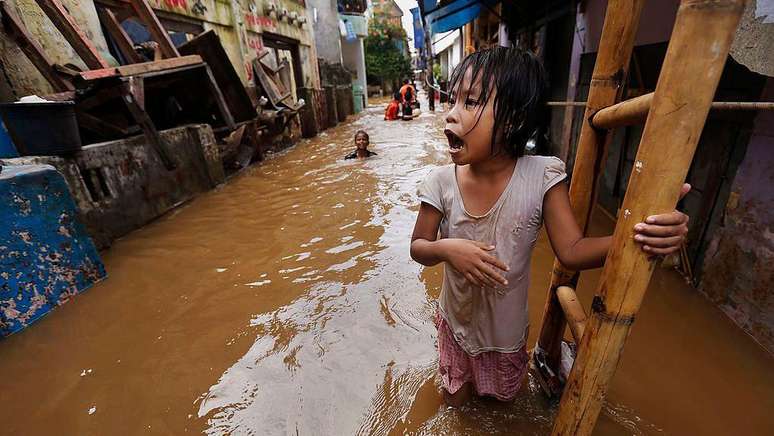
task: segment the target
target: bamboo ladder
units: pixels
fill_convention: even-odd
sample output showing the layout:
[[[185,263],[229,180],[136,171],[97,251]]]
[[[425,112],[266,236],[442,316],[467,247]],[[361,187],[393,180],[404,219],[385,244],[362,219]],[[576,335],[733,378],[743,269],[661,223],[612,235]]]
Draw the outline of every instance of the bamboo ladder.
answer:
[[[616,103],[620,101],[644,0],[609,0],[585,113],[586,123],[582,126],[570,190],[570,197],[576,219],[586,234],[600,174],[611,136],[605,129],[645,122],[644,130],[612,242],[587,322],[574,293],[579,274],[555,262],[538,344],[533,358],[558,369],[561,342],[568,319],[579,351],[563,393],[552,435],[586,435],[592,432],[622,352],[625,341],[642,301],[657,259],[648,257],[633,240],[633,226],[649,215],[671,211],[676,205],[727,57],[734,34],[747,0],[682,0],[655,92],[651,95]],[[562,387],[548,381],[544,387],[557,394]]]

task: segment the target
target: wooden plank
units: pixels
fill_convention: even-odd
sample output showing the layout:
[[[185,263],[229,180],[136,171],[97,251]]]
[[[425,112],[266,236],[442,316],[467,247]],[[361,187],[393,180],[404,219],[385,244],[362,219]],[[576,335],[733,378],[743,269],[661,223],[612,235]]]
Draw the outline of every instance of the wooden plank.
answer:
[[[2,16],[2,23],[4,32],[15,42],[45,79],[49,82],[53,89],[58,92],[73,91],[74,87],[69,81],[61,77],[56,71],[53,64],[46,55],[42,48],[28,31],[21,21],[11,9],[7,2],[0,0],[0,13]]]
[[[167,147],[157,130],[153,122],[145,111],[138,103],[135,95],[132,91],[137,92],[138,82],[132,86],[128,83],[123,83],[123,99],[126,106],[134,119],[143,131],[152,148],[156,151],[167,170],[172,170],[176,168],[176,164],[168,153]]]
[[[625,85],[631,55],[644,0],[609,0],[607,7],[597,58],[593,71],[584,120],[588,120],[593,113],[620,100]],[[588,122],[584,122],[581,129],[569,193],[575,219],[587,235],[592,207],[596,199],[598,180],[603,170],[610,138],[605,131],[595,130]],[[561,355],[561,345],[566,325],[563,313],[555,294],[555,289],[562,285],[577,287],[578,274],[562,265],[555,259],[538,341],[538,350],[547,354],[543,358],[557,374]],[[554,398],[562,391],[555,376],[552,381],[540,385],[553,387],[548,395]]]
[[[234,119],[225,101],[220,89],[213,76],[209,66],[205,65],[205,69],[207,77],[206,82],[211,91],[224,123],[231,129],[235,129],[236,127]]]
[[[78,109],[87,110],[97,107],[116,99],[122,99],[123,91],[118,86],[112,86],[92,91],[81,97],[77,104]]]
[[[136,76],[131,76],[126,79],[126,83],[128,84],[130,94],[133,96],[137,104],[142,110],[146,110],[145,101],[145,90],[144,81],[142,77]]]
[[[264,64],[257,59],[254,59],[252,64],[254,72],[254,75],[258,80],[256,84],[260,85],[272,104],[275,108],[285,99],[290,96],[290,92],[283,93],[278,85],[273,78],[268,75],[264,68]]]
[[[124,59],[130,63],[142,63],[143,59],[134,49],[134,45],[128,35],[123,28],[113,12],[109,9],[105,8],[99,8],[98,11],[101,21],[107,30],[110,36],[115,43]]]
[[[83,72],[79,75],[80,80],[88,82],[113,77],[125,77],[133,75],[139,75],[182,67],[203,64],[201,56],[196,55],[192,55],[174,58],[128,65],[119,67],[102,69]]]
[[[196,54],[200,55],[210,68],[213,76],[222,93],[228,107],[236,122],[247,121],[256,118],[256,111],[233,65],[230,61],[217,34],[213,30],[208,30],[189,41],[179,47],[180,55],[187,55]]]
[[[74,101],[76,97],[76,93],[73,91],[64,91],[58,93],[45,95],[43,98],[49,101],[56,101],[60,102],[65,101]]]
[[[592,312],[567,384],[552,431],[553,435],[591,435],[622,354],[626,339],[635,320],[658,260],[642,251],[640,244],[633,240],[633,226],[651,215],[673,211],[677,203],[728,55],[731,44],[747,0],[692,0],[681,2],[642,137],[611,245],[592,306]]]
[[[78,110],[76,110],[76,116],[78,124],[80,127],[98,134],[99,135],[104,137],[103,139],[111,138],[119,136],[126,136],[130,134],[130,130],[105,121],[97,116]]]
[[[155,41],[159,44],[162,54],[166,58],[172,58],[180,56],[179,52],[172,42],[167,32],[164,28],[153,10],[146,0],[131,0],[132,6],[138,17],[146,26]]]
[[[93,69],[107,68],[110,65],[101,56],[92,42],[83,32],[69,13],[64,7],[59,0],[36,0],[37,3],[68,42],[82,59],[88,68]]]

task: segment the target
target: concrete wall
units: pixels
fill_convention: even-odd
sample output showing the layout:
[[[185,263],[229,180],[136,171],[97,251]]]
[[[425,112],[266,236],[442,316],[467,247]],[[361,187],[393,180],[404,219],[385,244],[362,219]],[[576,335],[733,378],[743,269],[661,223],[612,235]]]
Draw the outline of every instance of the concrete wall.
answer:
[[[704,275],[700,289],[740,326],[750,334],[770,352],[774,354],[774,294],[771,289],[774,284],[774,187],[774,111],[760,111],[756,117],[752,136],[748,144],[745,157],[734,178],[722,225],[714,234],[705,256]],[[774,101],[774,79],[769,78],[761,101]]]
[[[367,87],[366,78],[363,39],[358,37],[356,40],[350,42],[342,39],[342,53],[344,61],[344,67],[352,73],[352,81],[353,85],[360,85],[364,91]]]
[[[679,5],[679,0],[650,0],[645,2],[641,15],[640,24],[635,39],[635,46],[650,44],[667,41],[671,35],[677,9]],[[607,0],[590,0],[585,3],[584,18],[586,22],[586,38],[584,46],[584,53],[597,52],[599,46],[599,42],[603,26]]]
[[[313,26],[316,49],[319,57],[331,64],[342,63],[342,53],[338,20],[337,4],[336,0],[307,0],[308,8],[313,9],[312,16]],[[314,10],[316,10],[316,21],[314,18]]]
[[[86,146],[74,158],[38,157],[26,157],[1,160],[0,165],[18,165],[46,163],[54,166],[65,176],[78,208],[80,216],[98,248],[105,248],[115,239],[138,228],[198,194],[210,190],[225,180],[217,145],[209,125],[192,125],[160,132],[177,167],[172,172],[165,169],[154,149],[148,144],[144,136]]]

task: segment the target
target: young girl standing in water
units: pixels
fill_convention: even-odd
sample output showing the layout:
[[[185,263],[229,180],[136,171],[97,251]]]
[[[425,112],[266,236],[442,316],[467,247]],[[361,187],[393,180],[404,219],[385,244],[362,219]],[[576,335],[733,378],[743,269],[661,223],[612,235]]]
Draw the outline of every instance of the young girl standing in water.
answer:
[[[459,406],[473,394],[491,396],[504,401],[513,400],[524,379],[529,365],[526,344],[528,333],[527,297],[531,254],[543,221],[553,249],[561,263],[575,271],[603,266],[612,237],[591,238],[584,236],[573,215],[569,200],[564,163],[555,157],[523,156],[525,144],[536,130],[545,95],[545,74],[539,62],[533,55],[515,48],[496,48],[471,54],[457,67],[450,81],[450,110],[447,115],[445,131],[453,164],[434,169],[419,187],[420,209],[412,237],[411,255],[414,260],[428,266],[445,262],[443,283],[436,320],[438,331],[439,365],[446,403]],[[687,230],[688,216],[675,212],[654,216],[635,226],[636,238],[646,253],[653,255],[668,254],[678,249]],[[683,194],[691,187],[684,185]]]

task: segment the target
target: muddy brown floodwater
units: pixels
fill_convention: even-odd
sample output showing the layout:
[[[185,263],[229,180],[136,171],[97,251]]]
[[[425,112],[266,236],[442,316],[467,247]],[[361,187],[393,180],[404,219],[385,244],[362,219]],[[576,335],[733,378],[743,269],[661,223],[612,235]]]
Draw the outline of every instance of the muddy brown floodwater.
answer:
[[[411,122],[382,122],[382,107],[371,107],[360,118],[331,130],[237,176],[226,185],[200,197],[114,244],[104,255],[110,279],[79,296],[23,332],[0,342],[0,433],[12,435],[235,434],[270,435],[433,434],[548,434],[556,409],[542,397],[534,378],[511,405],[479,400],[461,409],[443,407],[436,376],[435,330],[432,321],[441,281],[440,267],[423,269],[409,258],[409,239],[417,208],[415,188],[432,167],[449,161],[438,115],[425,114]],[[774,429],[774,375],[772,358],[671,270],[657,271],[630,337],[595,434],[764,435]],[[535,252],[530,293],[531,345],[538,329],[553,252],[542,236]],[[361,128],[369,131],[376,157],[363,161],[341,160],[351,150],[354,131]],[[584,274],[579,294],[588,306],[599,271]],[[611,232],[612,224],[599,215],[594,232]]]

